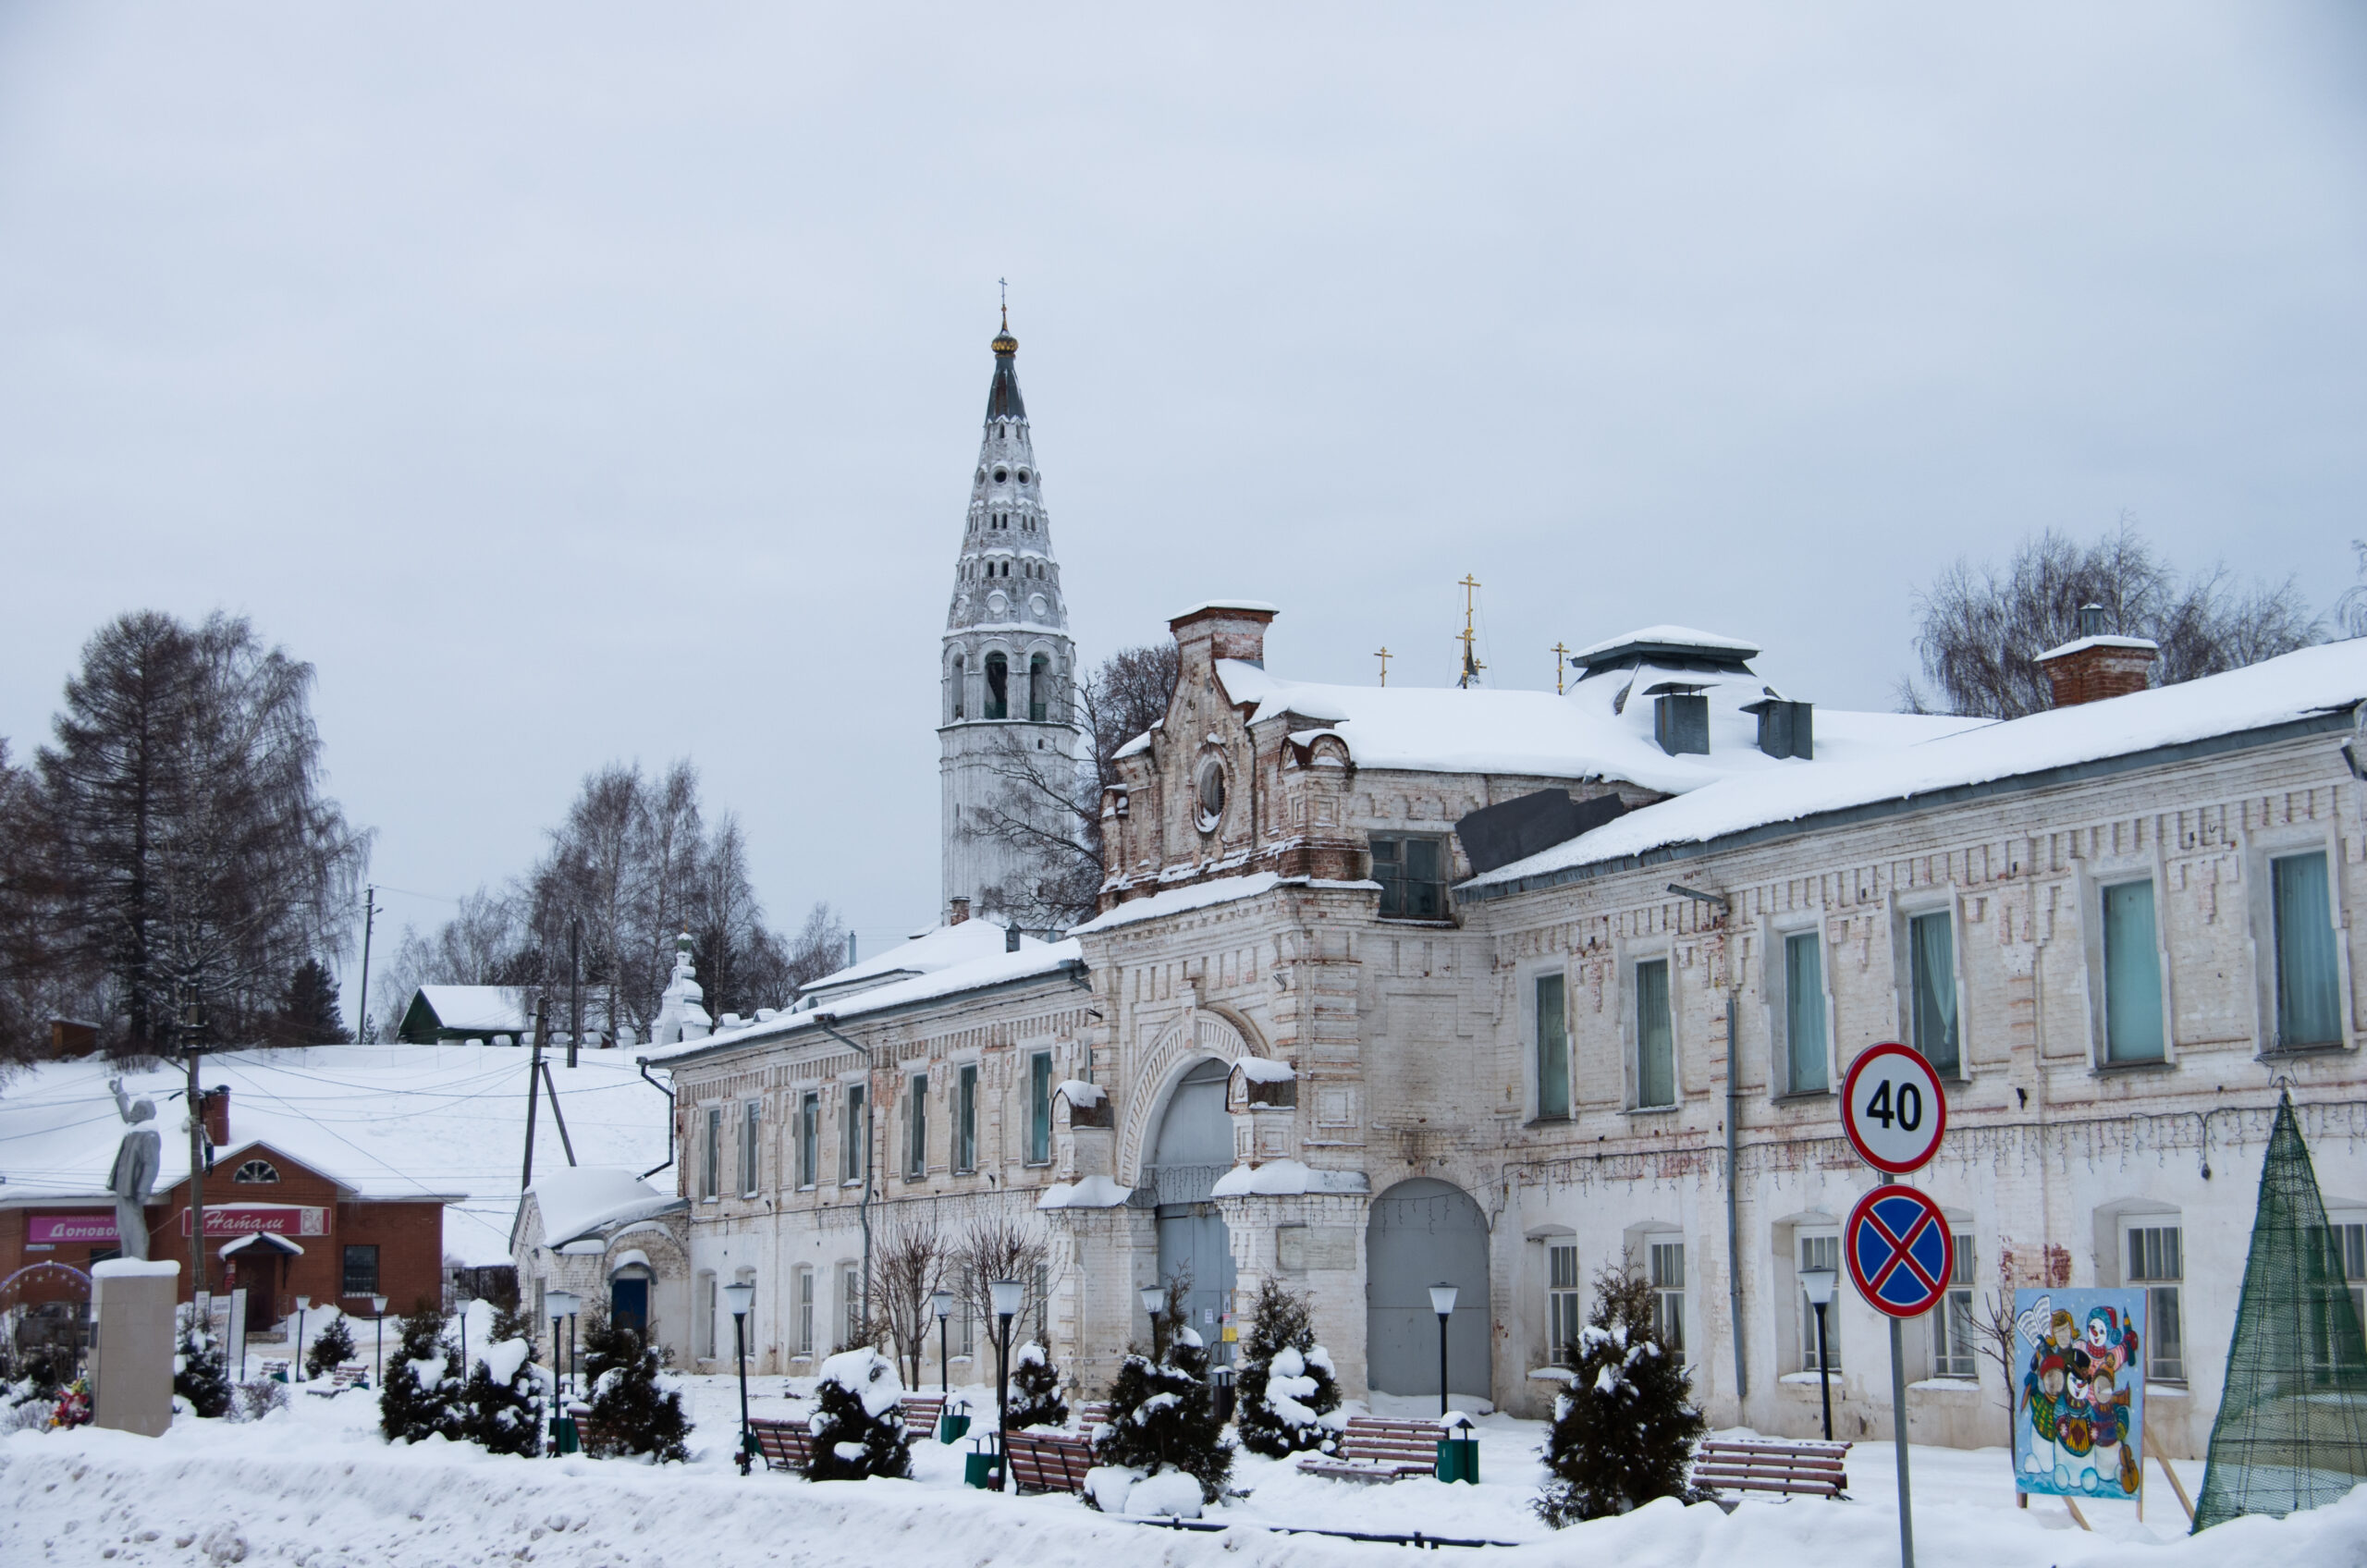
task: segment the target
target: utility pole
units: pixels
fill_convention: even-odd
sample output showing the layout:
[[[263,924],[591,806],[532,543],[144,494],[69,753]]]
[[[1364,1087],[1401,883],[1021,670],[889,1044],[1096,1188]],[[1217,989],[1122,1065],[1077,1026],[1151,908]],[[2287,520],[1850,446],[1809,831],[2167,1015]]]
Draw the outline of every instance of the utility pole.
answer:
[[[525,1132],[521,1193],[531,1185],[538,1106],[541,1093],[543,1035],[538,1019],[531,1049],[530,1070],[528,1076],[528,1115]]]
[[[194,1291],[201,1294],[210,1293],[210,1280],[205,1246],[205,1211],[203,1194],[205,1130],[203,1100],[199,1082],[204,1032],[202,1006],[192,986],[188,993],[182,1018],[181,1042],[187,1068],[186,1098],[190,1115],[190,1150],[192,1277]]]
[[[570,917],[570,1036],[566,1064],[571,1069],[577,1068],[583,1023],[581,957],[582,918],[579,914]]]
[[[367,1009],[369,967],[374,915],[378,911],[374,903],[374,886],[365,887],[365,933],[357,1014],[356,1038],[366,1044],[375,1037]]]

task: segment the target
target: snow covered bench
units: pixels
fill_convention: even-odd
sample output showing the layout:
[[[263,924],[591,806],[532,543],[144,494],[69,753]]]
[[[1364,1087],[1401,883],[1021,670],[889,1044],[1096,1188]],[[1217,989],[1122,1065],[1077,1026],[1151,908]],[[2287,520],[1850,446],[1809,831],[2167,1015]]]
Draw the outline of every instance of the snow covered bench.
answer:
[[[933,1395],[908,1394],[902,1397],[900,1403],[909,1437],[914,1439],[933,1437],[938,1430],[948,1397],[944,1394]]]
[[[1301,1471],[1324,1477],[1368,1483],[1391,1483],[1411,1476],[1436,1476],[1438,1445],[1443,1433],[1436,1423],[1362,1416],[1351,1418],[1343,1430],[1335,1455],[1306,1455],[1298,1462]]]
[[[306,1392],[323,1397],[332,1397],[350,1389],[368,1389],[370,1369],[365,1363],[345,1363],[336,1366],[324,1377],[311,1379]]]
[[[803,1422],[753,1419],[748,1423],[751,1438],[768,1470],[789,1470],[803,1476],[810,1470],[815,1451],[811,1432]]]
[[[1097,1427],[1108,1424],[1110,1405],[1108,1402],[1083,1402],[1073,1407],[1073,1418],[1081,1431],[1089,1434]]]
[[[1084,1492],[1086,1474],[1096,1464],[1090,1439],[1037,1427],[1003,1433],[1003,1446],[1013,1486],[1019,1492]]]
[[[1838,1499],[1846,1496],[1847,1481],[1844,1462],[1849,1443],[1712,1440],[1699,1443],[1692,1470],[1695,1484],[1708,1488],[1763,1491]]]

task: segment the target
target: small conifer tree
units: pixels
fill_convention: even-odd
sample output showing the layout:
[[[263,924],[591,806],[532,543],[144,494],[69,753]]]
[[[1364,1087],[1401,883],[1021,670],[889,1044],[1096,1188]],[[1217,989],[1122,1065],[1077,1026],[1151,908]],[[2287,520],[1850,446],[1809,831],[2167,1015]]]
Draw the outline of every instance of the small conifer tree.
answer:
[[[178,1339],[175,1365],[174,1393],[188,1401],[195,1415],[215,1419],[229,1414],[233,1394],[225,1349],[193,1313],[185,1312]]]
[[[1156,1363],[1138,1354],[1124,1358],[1111,1391],[1108,1422],[1097,1447],[1101,1464],[1133,1467],[1153,1476],[1171,1466],[1192,1476],[1199,1484],[1205,1502],[1215,1503],[1230,1477],[1233,1450],[1216,1414],[1207,1379],[1208,1357],[1196,1330],[1180,1327],[1173,1334],[1165,1355]]]
[[[1235,1423],[1243,1447],[1275,1459],[1306,1451],[1335,1451],[1340,1427],[1325,1419],[1339,1408],[1341,1397],[1329,1354],[1315,1340],[1310,1305],[1306,1298],[1269,1279],[1263,1282],[1254,1304],[1252,1324],[1242,1347]]]
[[[455,1440],[460,1436],[460,1400],[463,1386],[458,1374],[459,1349],[447,1335],[444,1317],[436,1306],[423,1297],[401,1321],[399,1345],[388,1360],[380,1394],[380,1431],[389,1440],[419,1441],[439,1433]]]
[[[1008,1427],[1012,1430],[1035,1427],[1063,1427],[1069,1418],[1069,1410],[1061,1395],[1059,1374],[1044,1346],[1032,1341],[1020,1346],[1014,1354]]]
[[[1663,1496],[1693,1503],[1711,1496],[1687,1480],[1694,1445],[1708,1429],[1700,1411],[1690,1403],[1690,1380],[1677,1355],[1662,1343],[1653,1326],[1652,1292],[1646,1281],[1616,1267],[1606,1267],[1595,1278],[1596,1301],[1574,1347],[1577,1362],[1568,1390],[1558,1397],[1543,1455],[1551,1477],[1534,1506],[1553,1526],[1625,1513]]]
[[[811,1480],[861,1479],[873,1476],[908,1477],[912,1475],[909,1439],[901,1408],[901,1383],[893,1363],[868,1347],[840,1353],[825,1361],[816,1392],[817,1410],[811,1419],[813,1457],[806,1475]]]
[[[497,1308],[487,1343],[473,1354],[462,1395],[461,1435],[492,1453],[534,1457],[542,1452],[542,1420],[546,1385],[533,1361],[532,1325],[512,1307]]]
[[[304,1365],[307,1377],[313,1378],[324,1378],[354,1356],[354,1346],[347,1320],[340,1315],[311,1342],[305,1354]]]
[[[584,1435],[586,1452],[598,1458],[646,1453],[658,1463],[686,1461],[689,1426],[680,1392],[660,1383],[661,1356],[640,1330],[596,1315],[583,1336],[583,1370],[590,1393],[591,1423]]]

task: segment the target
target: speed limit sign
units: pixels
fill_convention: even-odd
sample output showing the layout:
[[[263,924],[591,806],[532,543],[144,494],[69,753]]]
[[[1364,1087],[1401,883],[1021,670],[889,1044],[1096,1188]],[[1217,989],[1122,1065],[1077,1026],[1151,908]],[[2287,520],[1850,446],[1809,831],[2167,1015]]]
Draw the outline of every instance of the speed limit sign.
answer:
[[[1843,1120],[1846,1133],[1859,1157],[1880,1170],[1894,1175],[1909,1173],[1928,1162],[1937,1151],[1946,1122],[1946,1105],[1943,1085],[1924,1057],[1896,1042],[1878,1044],[1857,1058],[1846,1075],[1843,1087]]]

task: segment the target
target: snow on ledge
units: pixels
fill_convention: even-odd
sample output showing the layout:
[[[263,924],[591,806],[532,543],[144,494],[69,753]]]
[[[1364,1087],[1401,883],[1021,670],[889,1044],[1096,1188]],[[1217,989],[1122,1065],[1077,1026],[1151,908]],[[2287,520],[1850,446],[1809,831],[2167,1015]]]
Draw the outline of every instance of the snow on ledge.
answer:
[[[1282,881],[1277,873],[1268,872],[1220,878],[1168,890],[1133,900],[1070,929],[1072,937],[1264,894]]]
[[[1277,615],[1281,613],[1277,606],[1262,601],[1245,599],[1211,599],[1199,602],[1170,618],[1171,623],[1208,610],[1222,610],[1244,611]]]
[[[1068,1100],[1073,1107],[1086,1108],[1099,1105],[1106,1097],[1105,1092],[1098,1085],[1080,1079],[1072,1079],[1061,1082],[1054,1092]]]
[[[1247,1081],[1262,1083],[1282,1083],[1294,1081],[1296,1076],[1294,1066],[1288,1062],[1267,1058],[1245,1057],[1234,1061],[1234,1069]]]
[[[122,1278],[158,1278],[178,1277],[181,1266],[175,1260],[149,1260],[119,1257],[105,1260],[91,1266],[90,1272],[93,1279]]]
[[[1133,1189],[1118,1185],[1110,1177],[1097,1174],[1085,1177],[1074,1183],[1056,1183],[1047,1188],[1036,1206],[1038,1210],[1067,1208],[1111,1208],[1125,1205]]]
[[[2152,639],[2102,634],[2079,638],[2053,648],[2035,656],[2033,662],[2042,663],[2092,648],[2101,648],[2159,653],[2159,644]]]
[[[1364,1172],[1316,1170],[1294,1159],[1276,1159],[1254,1168],[1239,1164],[1217,1179],[1212,1187],[1212,1195],[1296,1195],[1311,1194],[1367,1194],[1369,1182]]]

